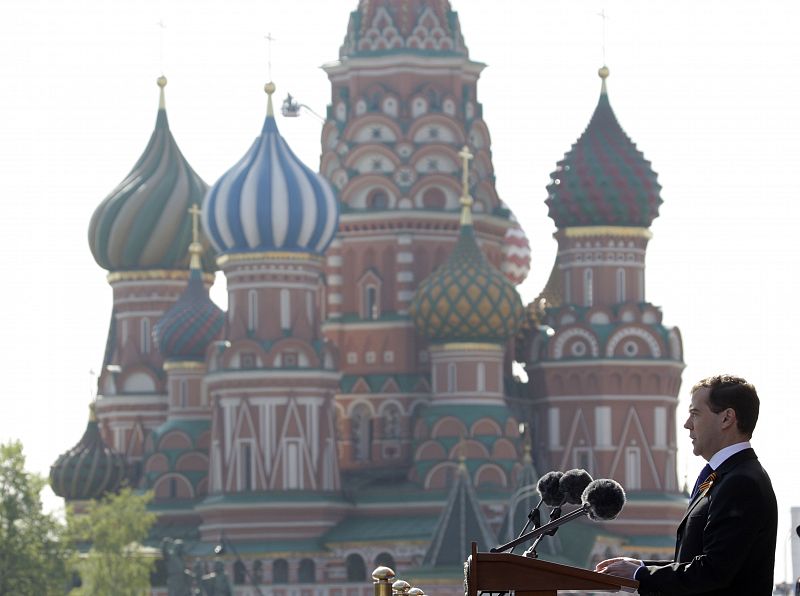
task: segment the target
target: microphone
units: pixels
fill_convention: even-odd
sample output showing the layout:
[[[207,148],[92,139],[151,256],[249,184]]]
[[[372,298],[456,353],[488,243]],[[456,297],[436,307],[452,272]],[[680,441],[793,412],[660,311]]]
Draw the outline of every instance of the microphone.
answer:
[[[582,509],[587,509],[586,514],[594,521],[615,519],[623,508],[626,501],[625,493],[621,485],[615,481],[610,479],[599,479],[590,483],[582,494]]]
[[[625,505],[625,494],[621,485],[612,479],[600,479],[590,482],[583,492],[581,498],[581,506],[573,511],[523,535],[503,545],[490,549],[490,552],[495,553],[501,552],[513,547],[520,543],[540,536],[556,528],[573,519],[586,515],[594,521],[615,519]]]
[[[566,496],[561,481],[564,475],[561,471],[552,471],[547,473],[538,480],[537,485],[537,490],[541,497],[541,502],[549,507],[559,507],[564,503]]]
[[[585,490],[593,480],[587,471],[583,469],[572,469],[564,473],[560,480],[560,489],[564,492],[566,503],[580,505],[582,502],[582,496]]]

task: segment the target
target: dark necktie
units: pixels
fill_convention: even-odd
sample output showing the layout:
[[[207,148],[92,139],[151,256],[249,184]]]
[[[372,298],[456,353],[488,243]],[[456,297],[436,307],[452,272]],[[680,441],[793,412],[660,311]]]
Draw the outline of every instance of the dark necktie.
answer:
[[[690,499],[694,499],[698,492],[701,486],[711,474],[712,474],[713,470],[709,464],[706,464],[701,471],[697,479],[693,489],[691,495]]]

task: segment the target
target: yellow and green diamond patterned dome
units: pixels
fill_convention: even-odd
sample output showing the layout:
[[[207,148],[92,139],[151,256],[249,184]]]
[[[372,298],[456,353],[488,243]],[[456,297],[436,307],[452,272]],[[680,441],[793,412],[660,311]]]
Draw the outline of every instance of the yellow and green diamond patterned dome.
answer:
[[[445,263],[421,283],[410,306],[410,314],[418,331],[434,342],[504,342],[516,332],[523,317],[523,307],[519,296],[511,282],[485,258],[477,244],[469,215],[469,206],[465,204],[460,236],[452,253]]]

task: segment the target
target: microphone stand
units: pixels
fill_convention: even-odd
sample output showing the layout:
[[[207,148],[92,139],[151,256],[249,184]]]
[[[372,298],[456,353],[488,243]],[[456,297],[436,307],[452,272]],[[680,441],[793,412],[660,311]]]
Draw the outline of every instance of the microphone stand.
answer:
[[[534,530],[535,529],[539,528],[541,524],[541,515],[540,508],[543,503],[543,498],[540,498],[539,502],[534,508],[530,510],[527,516],[527,521],[518,535],[518,538],[524,535],[531,523],[533,523]],[[504,596],[507,594],[506,590],[498,593],[498,596]],[[513,553],[514,546],[512,546],[509,552]],[[486,591],[482,591],[481,594],[486,594]],[[492,594],[492,591],[487,593]]]
[[[523,556],[536,559],[538,556],[536,548],[545,535],[551,536],[555,535],[558,527],[555,528],[538,536],[533,543],[523,554]],[[557,506],[551,510],[550,517],[550,523],[561,517],[561,506]],[[510,553],[513,552],[514,547],[511,547]],[[538,525],[533,528],[538,529]]]
[[[587,503],[583,503],[583,505],[571,512],[535,529],[530,531],[503,545],[489,549],[491,553],[500,553],[528,540],[539,537],[571,520],[579,517],[588,514],[591,506]]]

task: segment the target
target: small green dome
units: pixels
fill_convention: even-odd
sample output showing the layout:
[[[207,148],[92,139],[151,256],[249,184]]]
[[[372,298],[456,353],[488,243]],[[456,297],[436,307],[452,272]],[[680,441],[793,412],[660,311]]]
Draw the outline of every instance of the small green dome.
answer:
[[[460,236],[452,253],[445,263],[421,283],[410,306],[409,311],[418,331],[434,342],[463,341],[504,342],[515,333],[523,317],[523,308],[520,298],[513,285],[504,274],[488,262],[476,242],[472,224],[462,224]]]
[[[77,500],[98,499],[108,492],[116,492],[126,477],[127,468],[124,456],[110,448],[103,440],[92,408],[91,415],[85,431],[79,443],[61,455],[51,467],[49,480],[54,493],[68,501]]]

